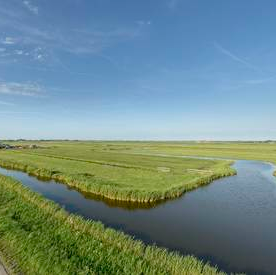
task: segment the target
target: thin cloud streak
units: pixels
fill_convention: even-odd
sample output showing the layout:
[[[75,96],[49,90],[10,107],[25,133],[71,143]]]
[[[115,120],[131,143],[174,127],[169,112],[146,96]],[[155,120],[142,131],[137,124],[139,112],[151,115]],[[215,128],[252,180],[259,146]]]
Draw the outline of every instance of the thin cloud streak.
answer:
[[[4,23],[18,33],[15,37],[7,37],[2,40],[2,44],[5,45],[5,57],[12,61],[16,57],[21,59],[17,60],[24,60],[28,58],[32,61],[45,64],[50,62],[52,65],[55,60],[55,56],[58,51],[66,52],[77,56],[80,55],[91,55],[103,57],[103,50],[109,48],[114,45],[138,38],[142,35],[143,29],[147,26],[142,26],[135,24],[134,27],[124,28],[115,28],[109,31],[98,31],[76,30],[41,30],[35,27],[23,24],[15,20],[4,20],[0,17],[0,22]],[[70,73],[84,75],[87,73],[80,73],[70,70]],[[9,46],[13,46],[16,42],[17,49],[9,48]],[[56,64],[66,70],[65,66],[61,66],[60,61]],[[23,46],[25,50],[24,55],[21,50]]]
[[[24,2],[23,0],[23,3],[28,10],[32,13],[36,15],[38,15],[38,7],[34,6],[30,1],[25,0]]]
[[[0,105],[11,106],[15,106],[15,104],[8,102],[4,101],[0,101]]]
[[[140,36],[145,26],[136,25],[127,27],[115,27],[107,31],[79,29],[50,29],[50,28],[42,30],[34,26],[21,22],[20,17],[16,19],[10,17],[6,18],[0,18],[0,23],[4,26],[9,27],[19,34],[15,37],[6,37],[2,40],[2,44],[18,44],[28,46],[32,46],[35,48],[42,47],[52,50],[61,50],[75,54],[96,54],[104,49],[113,45],[114,44],[136,38]],[[151,24],[147,24],[148,27]]]
[[[44,92],[45,92],[43,88],[39,85],[35,83],[28,83],[6,82],[0,82],[0,94],[13,95],[24,96],[35,97],[39,97],[43,96]]]
[[[14,45],[16,43],[14,38],[10,37],[6,37],[2,40],[1,44],[6,45]]]
[[[227,49],[221,46],[219,43],[215,42],[214,43],[214,47],[218,50],[223,54],[229,57],[233,60],[241,64],[242,64],[248,68],[249,68],[258,72],[263,72],[260,68],[248,62],[242,58],[239,57]]]
[[[258,85],[267,83],[272,81],[275,80],[276,77],[275,72],[268,71],[263,69],[248,62],[242,58],[239,57],[227,49],[221,46],[219,43],[215,42],[214,43],[215,48],[221,52],[223,54],[227,56],[233,60],[245,66],[250,69],[259,73],[267,75],[266,76],[266,77],[258,79],[251,79],[243,81],[242,84],[238,85],[238,87],[243,87],[246,85]]]
[[[243,81],[247,84],[254,85],[261,84],[273,81],[274,79],[275,81],[276,76],[274,76],[270,77],[261,79],[255,79]]]
[[[105,29],[75,28],[59,28],[49,25],[44,29],[25,20],[26,14],[22,13],[22,10],[12,10],[10,5],[10,10],[6,7],[4,11],[0,10],[0,32],[8,28],[9,30],[2,39],[0,33],[0,44],[2,44],[0,55],[2,64],[12,64],[19,63],[24,66],[28,63],[30,68],[38,67],[37,70],[46,71],[54,71],[68,73],[73,75],[90,76],[97,78],[103,78],[96,73],[78,71],[72,68],[63,61],[59,54],[63,52],[67,54],[78,56],[86,56],[102,58],[110,63],[117,69],[123,70],[123,67],[111,57],[104,54],[105,50],[112,47],[126,42],[132,40],[139,39],[151,24],[151,20],[135,21],[131,24],[124,26],[111,26]],[[21,0],[24,5],[29,8],[32,7],[32,1],[25,1]]]

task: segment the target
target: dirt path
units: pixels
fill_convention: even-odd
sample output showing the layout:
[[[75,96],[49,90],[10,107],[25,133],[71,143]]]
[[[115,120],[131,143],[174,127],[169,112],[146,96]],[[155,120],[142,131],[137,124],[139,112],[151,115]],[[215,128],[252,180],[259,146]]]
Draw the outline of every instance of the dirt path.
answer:
[[[8,275],[8,274],[5,269],[1,262],[1,259],[0,262],[0,275]]]

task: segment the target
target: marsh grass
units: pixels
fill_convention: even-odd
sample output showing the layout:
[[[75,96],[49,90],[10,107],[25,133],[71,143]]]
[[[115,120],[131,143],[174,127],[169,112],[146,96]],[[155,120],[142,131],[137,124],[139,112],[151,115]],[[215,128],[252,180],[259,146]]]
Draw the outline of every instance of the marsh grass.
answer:
[[[10,169],[19,170],[42,179],[52,179],[58,182],[64,183],[81,191],[103,197],[112,200],[146,203],[159,202],[163,200],[176,198],[186,192],[207,184],[219,178],[229,176],[235,175],[235,170],[230,167],[230,162],[216,162],[212,171],[208,170],[208,173],[202,173],[202,172],[190,174],[188,178],[182,180],[181,175],[176,175],[176,177],[170,176],[167,180],[171,180],[166,187],[161,185],[154,188],[150,185],[143,188],[138,188],[135,186],[130,186],[105,178],[100,177],[90,173],[79,173],[71,174],[64,172],[57,171],[61,166],[66,166],[66,162],[63,158],[60,160],[60,166],[52,170],[34,166],[29,164],[25,164],[21,161],[9,160],[0,159],[0,166]],[[151,178],[142,178],[141,181],[145,180],[149,181],[155,179]],[[152,175],[158,174],[158,169]],[[162,174],[168,174],[168,172],[159,172]],[[161,182],[165,177],[159,177]],[[181,182],[175,183],[176,179]],[[44,161],[48,161],[46,157]]]
[[[78,216],[70,214],[54,203],[31,191],[20,183],[11,178],[0,175],[0,251],[6,265],[10,268],[11,274],[41,275],[70,274],[175,274],[224,274],[213,267],[198,260],[191,256],[182,256],[154,246],[147,246],[125,234],[105,227],[100,222],[88,221]]]
[[[140,148],[145,148],[149,151],[157,143],[128,143],[126,144],[118,142],[111,144],[107,142],[39,142],[39,149],[25,150],[14,150],[0,151],[0,165],[6,168],[14,169],[23,171],[40,178],[51,179],[64,183],[81,191],[116,201],[136,202],[141,203],[157,202],[178,197],[184,193],[221,177],[234,175],[235,171],[230,166],[230,162],[219,160],[205,160],[158,156],[151,156],[144,154],[133,154]]]

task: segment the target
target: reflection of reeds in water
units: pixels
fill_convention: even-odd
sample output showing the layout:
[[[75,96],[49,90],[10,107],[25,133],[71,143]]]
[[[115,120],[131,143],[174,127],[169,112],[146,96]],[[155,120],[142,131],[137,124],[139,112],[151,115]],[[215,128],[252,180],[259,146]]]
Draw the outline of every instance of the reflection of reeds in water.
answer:
[[[132,202],[141,204],[145,203],[149,205],[162,201],[179,197],[184,193],[205,185],[219,178],[228,176],[235,175],[236,171],[229,166],[230,163],[224,163],[220,166],[218,166],[212,174],[207,173],[194,175],[194,179],[183,183],[166,190],[148,190],[122,189],[118,188],[118,184],[115,182],[100,178],[91,174],[84,173],[80,174],[70,174],[62,173],[56,170],[48,170],[44,168],[40,168],[25,164],[21,162],[17,162],[8,160],[0,160],[0,166],[11,169],[22,171],[45,180],[53,179],[54,180],[66,184],[71,187],[74,187],[83,192],[92,194],[100,198],[105,198],[109,200],[115,200],[117,205],[119,201],[124,202]]]
[[[106,198],[103,196],[85,192],[78,189],[72,188],[72,189],[76,190],[82,194],[86,199],[89,199],[97,201],[101,201],[110,207],[116,207],[123,208],[128,210],[145,209],[150,209],[154,208],[163,203],[164,203],[164,201],[146,202],[145,203],[141,202],[124,201],[118,200],[114,200]]]

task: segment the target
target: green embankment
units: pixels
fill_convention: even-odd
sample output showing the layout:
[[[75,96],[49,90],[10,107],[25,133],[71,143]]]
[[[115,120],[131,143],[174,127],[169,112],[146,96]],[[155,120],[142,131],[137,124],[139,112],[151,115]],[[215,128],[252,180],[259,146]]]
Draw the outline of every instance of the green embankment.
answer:
[[[154,202],[177,197],[188,191],[209,183],[216,179],[226,176],[234,175],[235,171],[230,166],[231,162],[227,161],[207,160],[191,159],[170,157],[154,156],[149,156],[142,154],[133,154],[132,150],[121,150],[120,145],[115,148],[98,143],[73,143],[60,142],[58,143],[47,143],[47,148],[43,149],[27,150],[8,150],[0,152],[0,165],[7,168],[21,170],[33,175],[59,181],[83,191],[115,200],[139,202]]]
[[[134,240],[130,237],[120,232],[106,228],[100,222],[87,221],[75,215],[71,215],[54,203],[31,191],[11,178],[0,175],[0,255],[9,269],[11,274],[41,275],[66,274],[178,274],[223,274],[215,268],[203,263],[191,256],[184,257],[153,246],[145,246],[142,242]]]

